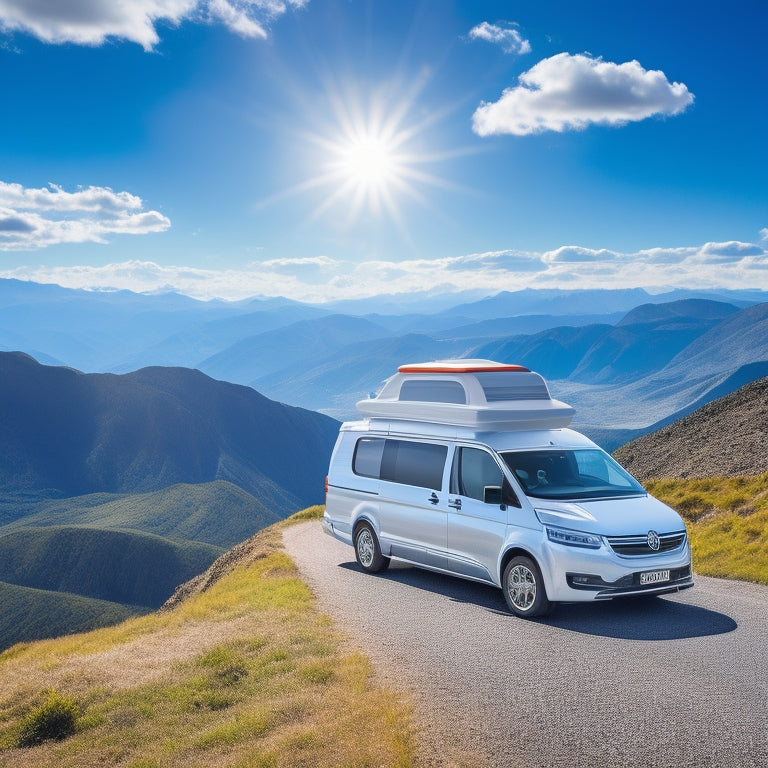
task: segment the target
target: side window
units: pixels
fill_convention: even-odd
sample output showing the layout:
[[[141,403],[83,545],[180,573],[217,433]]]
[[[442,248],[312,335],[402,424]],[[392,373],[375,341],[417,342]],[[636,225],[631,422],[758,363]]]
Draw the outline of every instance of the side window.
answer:
[[[399,401],[441,402],[445,403],[466,404],[466,395],[463,385],[457,381],[413,380],[407,380],[402,383],[399,395]]]
[[[356,475],[409,485],[437,490],[441,489],[448,446],[402,440],[378,438],[361,438],[357,443],[353,459],[353,470]]]
[[[457,449],[455,453],[451,476],[451,493],[460,495],[487,503],[500,504],[502,501],[503,475],[501,470],[491,455],[482,449],[462,447]]]
[[[382,462],[380,479],[402,484],[438,490],[442,489],[442,480],[447,454],[447,446],[434,444],[388,439],[385,446]]]
[[[385,440],[381,438],[361,438],[357,443],[353,459],[353,469],[354,473],[361,476],[379,479],[383,453],[385,444]]]

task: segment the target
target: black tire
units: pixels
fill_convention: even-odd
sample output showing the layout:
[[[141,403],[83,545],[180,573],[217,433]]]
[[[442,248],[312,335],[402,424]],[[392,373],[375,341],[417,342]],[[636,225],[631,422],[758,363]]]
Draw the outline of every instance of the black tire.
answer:
[[[543,617],[552,611],[553,605],[548,599],[541,572],[537,564],[530,557],[520,555],[512,558],[505,568],[502,583],[502,588],[507,605],[511,612],[520,617],[527,618]]]
[[[366,572],[373,573],[384,571],[389,567],[390,559],[382,555],[379,543],[376,535],[373,529],[369,524],[364,522],[359,524],[356,528],[354,534],[354,544],[356,559],[361,568]]]

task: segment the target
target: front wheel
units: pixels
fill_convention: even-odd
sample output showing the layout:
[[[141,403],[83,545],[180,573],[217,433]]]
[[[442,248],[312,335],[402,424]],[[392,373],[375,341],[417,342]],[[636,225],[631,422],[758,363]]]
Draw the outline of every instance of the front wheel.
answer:
[[[553,604],[548,600],[540,569],[531,558],[521,555],[511,559],[504,570],[502,586],[505,599],[510,610],[519,617],[528,618],[545,616],[551,611]]]
[[[382,555],[379,543],[375,533],[372,528],[368,523],[361,523],[356,529],[354,537],[354,545],[356,557],[358,563],[362,569],[370,573],[380,572],[386,570],[390,563],[390,559]]]

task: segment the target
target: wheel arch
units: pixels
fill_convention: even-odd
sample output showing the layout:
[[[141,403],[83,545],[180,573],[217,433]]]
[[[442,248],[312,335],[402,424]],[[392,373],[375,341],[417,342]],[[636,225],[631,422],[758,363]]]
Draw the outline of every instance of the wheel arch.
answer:
[[[499,584],[503,584],[503,578],[506,567],[510,560],[517,556],[525,556],[531,559],[537,566],[542,576],[542,580],[544,577],[544,572],[538,559],[530,550],[520,546],[513,546],[504,552],[500,562],[498,574]],[[546,580],[545,587],[546,589]]]
[[[352,533],[353,541],[361,524],[367,523],[376,535],[378,538],[380,535],[380,531],[371,516],[366,513],[361,513],[355,520],[352,526]]]

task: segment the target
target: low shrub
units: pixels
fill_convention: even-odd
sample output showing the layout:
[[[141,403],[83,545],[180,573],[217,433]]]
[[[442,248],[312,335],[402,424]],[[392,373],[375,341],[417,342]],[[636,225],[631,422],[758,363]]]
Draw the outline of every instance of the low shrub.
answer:
[[[51,691],[44,703],[31,710],[20,722],[20,730],[17,742],[18,747],[29,747],[38,745],[49,740],[62,740],[75,732],[75,727],[80,711],[76,702],[70,698]]]

